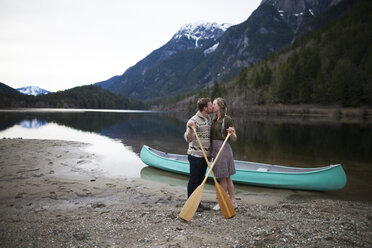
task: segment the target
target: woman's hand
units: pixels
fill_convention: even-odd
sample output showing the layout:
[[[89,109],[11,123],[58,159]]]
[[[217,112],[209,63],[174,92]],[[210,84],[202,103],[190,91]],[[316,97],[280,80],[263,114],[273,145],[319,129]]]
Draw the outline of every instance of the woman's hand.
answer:
[[[230,136],[233,141],[236,141],[237,140],[237,136],[235,130],[235,128],[234,127],[230,127],[227,129],[225,130],[232,136]]]
[[[235,133],[235,131],[234,127],[228,127],[230,128],[226,129],[227,132],[231,134],[231,135]]]

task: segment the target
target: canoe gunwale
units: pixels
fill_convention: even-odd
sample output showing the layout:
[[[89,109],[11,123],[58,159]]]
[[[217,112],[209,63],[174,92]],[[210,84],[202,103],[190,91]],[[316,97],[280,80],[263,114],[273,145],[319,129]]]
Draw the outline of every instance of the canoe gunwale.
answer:
[[[238,171],[242,173],[246,172],[253,173],[277,174],[286,174],[297,175],[312,174],[319,173],[338,167],[343,165],[339,164],[332,164],[328,166],[309,168],[292,167],[272,164],[268,164],[238,160],[234,160],[234,162],[239,163],[248,163],[265,166],[270,167],[278,167],[288,169],[293,169],[304,170],[302,171],[297,171],[299,172],[293,171],[273,171],[267,170],[269,171],[264,171],[245,169],[236,168],[237,173]],[[146,145],[142,146],[144,147],[155,156],[164,160],[170,161],[174,161],[178,163],[188,164],[189,162],[188,161],[178,160],[162,156],[157,153],[163,154],[167,154],[169,156],[174,156],[183,157],[188,155],[183,155],[163,152],[150,147]],[[152,151],[157,151],[155,152]]]

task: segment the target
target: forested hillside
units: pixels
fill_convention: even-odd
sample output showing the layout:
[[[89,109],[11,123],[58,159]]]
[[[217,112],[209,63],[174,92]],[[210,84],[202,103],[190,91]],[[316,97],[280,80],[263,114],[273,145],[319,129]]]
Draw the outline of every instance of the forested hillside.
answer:
[[[223,96],[229,99],[235,109],[251,106],[280,104],[289,105],[308,104],[337,105],[345,107],[353,107],[372,106],[372,31],[371,27],[372,19],[372,1],[361,1],[350,11],[342,15],[318,31],[309,33],[298,40],[291,46],[263,61],[253,66],[242,69],[239,75],[232,80],[221,84],[215,84],[212,88],[186,96],[180,96],[167,103],[173,105],[177,103],[193,105],[191,98],[201,96]],[[337,8],[328,10],[336,12]]]
[[[243,69],[232,88],[248,89],[252,92],[251,103],[256,104],[276,103],[291,104],[315,103],[326,104],[339,104],[345,107],[355,106],[372,105],[372,84],[370,68],[372,68],[372,30],[370,26],[372,22],[372,2],[363,0],[362,3],[352,11],[331,24],[323,31],[310,33],[295,43],[292,47],[253,67]]]
[[[0,82],[0,94],[15,95],[20,95],[20,94],[16,89],[12,88],[7,85]]]
[[[19,94],[0,94],[0,108],[11,107],[40,107],[63,108],[79,108],[102,109],[144,109],[145,107],[142,102],[134,100],[129,100],[125,97],[116,95],[106,90],[104,90],[97,86],[90,85],[88,86],[76,87],[68,90],[37,96],[31,96]]]

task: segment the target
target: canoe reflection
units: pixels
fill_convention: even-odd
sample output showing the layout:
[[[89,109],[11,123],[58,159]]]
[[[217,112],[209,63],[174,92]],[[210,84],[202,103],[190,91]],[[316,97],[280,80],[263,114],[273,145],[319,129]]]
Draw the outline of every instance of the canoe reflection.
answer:
[[[150,167],[145,167],[141,169],[140,175],[142,179],[154,181],[168,184],[172,186],[184,186],[186,191],[186,189],[188,181],[188,176],[186,176],[169,172],[162,170]],[[214,190],[214,186],[213,181],[208,180],[205,186],[205,189],[210,190]]]

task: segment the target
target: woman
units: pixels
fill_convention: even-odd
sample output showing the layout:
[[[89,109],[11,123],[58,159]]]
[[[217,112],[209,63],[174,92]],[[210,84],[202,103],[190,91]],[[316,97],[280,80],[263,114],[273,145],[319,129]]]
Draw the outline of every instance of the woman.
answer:
[[[237,138],[234,125],[233,119],[227,115],[227,106],[226,101],[222,98],[216,98],[213,102],[213,111],[215,114],[213,118],[211,129],[211,136],[212,156],[214,160],[223,143],[228,133],[230,133],[230,140],[236,141]],[[235,168],[231,146],[227,142],[217,161],[213,169],[214,174],[218,178],[220,183],[224,190],[228,193],[231,200],[235,208],[237,207],[234,191],[234,186],[232,181],[231,176],[236,173]],[[219,205],[218,204],[212,209],[219,210]]]

